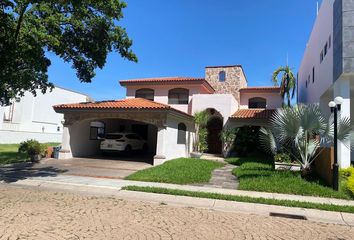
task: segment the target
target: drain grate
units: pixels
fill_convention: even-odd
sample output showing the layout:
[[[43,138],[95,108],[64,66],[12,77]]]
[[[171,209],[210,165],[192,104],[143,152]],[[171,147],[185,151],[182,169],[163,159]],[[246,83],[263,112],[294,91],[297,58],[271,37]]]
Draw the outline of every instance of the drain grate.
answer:
[[[289,218],[290,219],[304,220],[308,220],[307,219],[306,217],[302,215],[298,215],[290,214],[280,213],[270,212],[270,214],[269,215],[273,217]]]

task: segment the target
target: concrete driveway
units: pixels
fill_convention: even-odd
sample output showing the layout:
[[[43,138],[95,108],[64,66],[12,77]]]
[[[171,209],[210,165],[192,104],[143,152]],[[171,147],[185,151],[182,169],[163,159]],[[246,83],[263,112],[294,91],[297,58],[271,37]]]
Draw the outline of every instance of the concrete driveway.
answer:
[[[1,180],[7,181],[9,182],[32,177],[50,176],[54,177],[58,175],[64,175],[81,176],[114,179],[121,179],[137,171],[151,167],[152,165],[144,161],[149,159],[152,156],[113,157],[115,158],[96,156],[98,157],[82,158],[74,158],[65,160],[51,159],[43,159],[41,162],[34,164],[29,163],[0,168],[0,172]]]

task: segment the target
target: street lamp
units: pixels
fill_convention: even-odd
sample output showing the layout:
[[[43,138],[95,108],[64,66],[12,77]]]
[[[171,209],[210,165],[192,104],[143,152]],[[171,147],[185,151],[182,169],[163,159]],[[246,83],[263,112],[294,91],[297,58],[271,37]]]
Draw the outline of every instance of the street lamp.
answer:
[[[338,140],[337,136],[338,130],[338,111],[339,113],[341,109],[341,105],[343,102],[343,98],[341,97],[336,97],[334,100],[334,101],[329,102],[328,106],[330,107],[332,113],[334,113],[334,154],[333,173],[332,186],[334,190],[338,191],[339,187],[339,183],[338,185],[339,180],[338,171],[339,173],[338,156]]]

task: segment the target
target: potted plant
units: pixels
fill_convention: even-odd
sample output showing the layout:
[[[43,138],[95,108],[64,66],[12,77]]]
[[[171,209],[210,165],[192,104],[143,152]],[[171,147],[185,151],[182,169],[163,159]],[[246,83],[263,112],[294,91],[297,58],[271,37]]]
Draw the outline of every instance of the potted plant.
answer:
[[[276,153],[274,157],[274,163],[275,169],[284,170],[300,171],[301,165],[296,163],[297,162],[292,161],[291,156],[290,158],[289,154],[283,153]]]
[[[197,112],[194,114],[195,122],[195,128],[196,132],[195,134],[193,147],[193,151],[190,155],[194,158],[200,158],[205,150],[207,150],[207,134],[208,134],[206,126],[209,118],[209,114],[204,110],[205,111]]]
[[[32,139],[20,143],[20,146],[18,151],[21,153],[25,153],[28,157],[30,157],[31,162],[36,162],[40,160],[45,153],[46,151],[46,146],[39,143],[37,140]]]

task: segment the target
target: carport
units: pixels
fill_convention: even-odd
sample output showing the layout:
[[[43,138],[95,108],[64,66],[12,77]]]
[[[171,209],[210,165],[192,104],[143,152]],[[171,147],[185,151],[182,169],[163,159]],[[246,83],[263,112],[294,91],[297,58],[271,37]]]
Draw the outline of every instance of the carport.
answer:
[[[190,115],[175,109],[167,105],[154,102],[146,99],[135,98],[113,101],[107,101],[72,104],[66,104],[54,106],[54,110],[59,113],[63,113],[65,118],[63,133],[62,148],[59,155],[60,159],[76,158],[81,157],[94,157],[100,154],[100,137],[102,134],[115,132],[135,132],[147,140],[150,162],[155,165],[160,164],[167,160],[178,157],[184,157],[188,156],[192,146],[192,137],[191,135],[194,131],[193,117]],[[179,128],[180,124],[184,124],[187,127],[183,129],[183,133]],[[184,141],[176,140],[182,136]],[[136,155],[137,161],[140,161],[139,155]],[[142,157],[146,158],[146,154]]]

